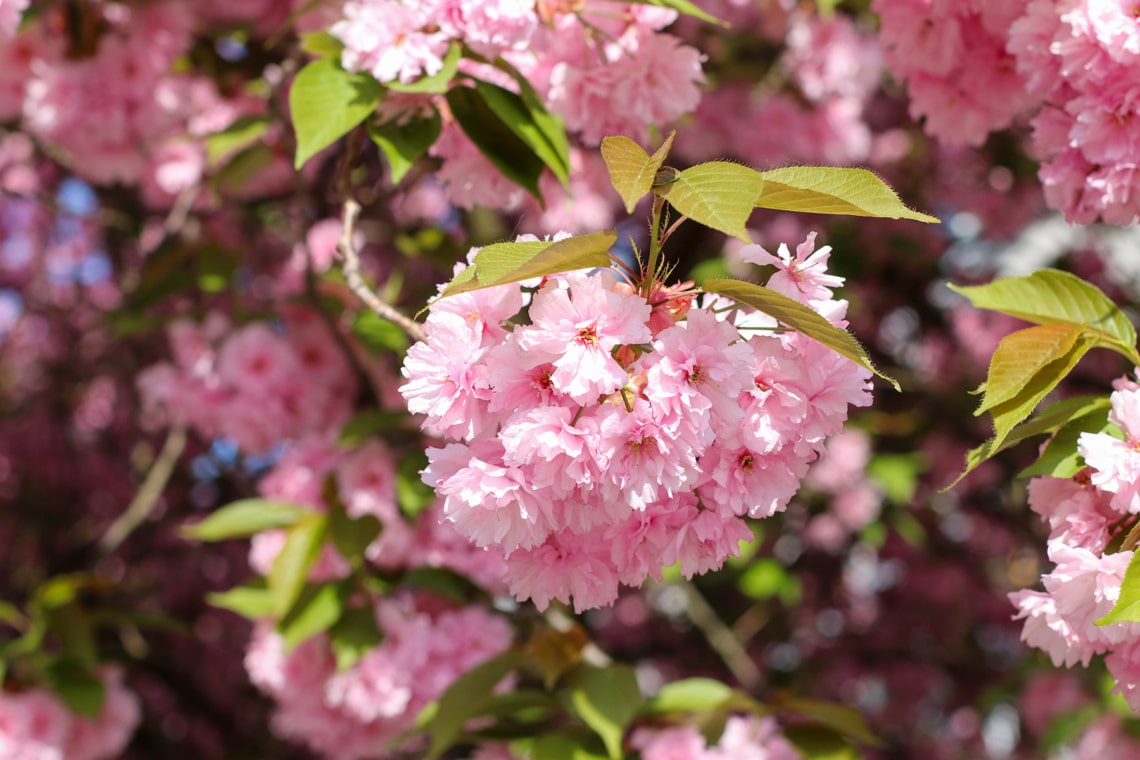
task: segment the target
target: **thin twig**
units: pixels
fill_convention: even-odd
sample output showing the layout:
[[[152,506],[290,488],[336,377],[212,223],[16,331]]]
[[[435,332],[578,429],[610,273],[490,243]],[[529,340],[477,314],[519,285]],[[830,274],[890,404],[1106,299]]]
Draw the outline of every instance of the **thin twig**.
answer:
[[[688,616],[693,623],[704,635],[710,646],[717,653],[733,675],[748,692],[756,692],[763,684],[762,674],[733,632],[723,621],[691,582],[679,581],[674,584],[685,593],[687,603],[686,610]]]
[[[425,341],[425,335],[421,326],[382,300],[366,283],[361,273],[359,256],[353,241],[356,222],[361,210],[360,204],[349,197],[344,203],[342,231],[337,248],[344,260],[343,271],[348,288],[376,314],[401,328],[416,341]]]
[[[179,425],[171,430],[161,451],[155,460],[130,505],[110,526],[99,541],[99,548],[102,553],[109,554],[116,550],[129,535],[151,514],[163,492],[185,447],[187,440],[186,427]]]

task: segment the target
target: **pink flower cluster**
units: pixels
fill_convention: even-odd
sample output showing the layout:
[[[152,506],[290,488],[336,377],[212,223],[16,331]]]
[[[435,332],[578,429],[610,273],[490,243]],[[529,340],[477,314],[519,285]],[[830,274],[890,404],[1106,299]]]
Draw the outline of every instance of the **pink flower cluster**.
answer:
[[[1044,163],[1039,173],[1049,204],[1063,211],[1070,222],[1089,224],[1099,217],[1112,224],[1130,224],[1140,211],[1140,137],[1135,126],[1140,122],[1140,33],[1135,2],[1119,0],[1086,0],[1057,3],[1050,0],[1033,0],[1010,32],[1009,50],[1017,56],[1018,69],[1026,79],[1031,93],[1045,103],[1033,122],[1034,146]]]
[[[881,16],[880,39],[885,49],[885,61],[894,75],[907,82],[911,101],[910,112],[913,119],[926,118],[926,132],[949,142],[980,145],[990,131],[1007,127],[1014,117],[1036,104],[1012,55],[1005,50],[1010,26],[1024,10],[1025,1],[989,2],[982,0],[874,0],[871,7]]]
[[[797,760],[803,756],[780,732],[776,722],[772,717],[734,716],[728,719],[721,737],[714,746],[708,746],[704,737],[695,726],[685,725],[662,729],[640,729],[633,734],[632,743],[640,751],[642,760]]]
[[[0,757],[13,760],[110,760],[121,755],[140,721],[141,713],[137,697],[123,685],[122,671],[115,667],[107,666],[101,672],[106,692],[102,709],[95,719],[85,718],[74,713],[51,692],[41,687],[18,692],[0,691]]]
[[[1055,665],[1088,664],[1094,655],[1107,654],[1106,663],[1122,692],[1134,709],[1140,709],[1140,624],[1123,622],[1098,627],[1094,622],[1109,612],[1120,597],[1122,580],[1133,555],[1132,547],[1116,548],[1140,511],[1140,384],[1120,378],[1111,397],[1110,420],[1124,432],[1125,441],[1106,434],[1082,433],[1077,447],[1089,467],[1073,479],[1037,477],[1029,485],[1029,505],[1049,523],[1048,557],[1057,565],[1042,580],[1045,591],[1023,590],[1010,594],[1010,599],[1019,610],[1017,617],[1025,619],[1022,640],[1047,652]]]
[[[281,638],[267,622],[257,625],[244,662],[254,684],[278,703],[271,725],[279,736],[302,741],[330,760],[356,760],[391,756],[388,745],[412,727],[420,711],[430,701],[439,697],[457,677],[481,662],[505,650],[512,643],[513,633],[505,619],[478,608],[436,611],[419,607],[410,597],[389,597],[377,603],[376,620],[385,639],[347,670],[338,671],[334,656],[324,633],[306,640],[288,653]]]
[[[167,329],[175,361],[153,365],[142,372],[137,380],[146,406],[178,423],[193,426],[202,436],[230,438],[246,453],[264,452],[280,441],[312,433],[336,430],[349,417],[356,392],[356,381],[347,360],[324,324],[314,312],[298,309],[288,312],[280,328],[265,322],[253,322],[233,330],[215,311],[203,326],[180,320]]]
[[[410,348],[405,362],[403,394],[412,413],[427,415],[424,424],[452,442],[428,451],[430,464],[422,476],[444,499],[443,514],[473,543],[506,552],[510,591],[544,609],[551,599],[570,600],[581,610],[613,603],[620,583],[635,586],[676,562],[687,577],[717,568],[752,535],[743,517],[765,518],[784,508],[827,437],[841,428],[849,405],[869,404],[869,372],[801,334],[777,330],[776,321],[727,299],[711,298],[697,308],[692,291],[655,284],[649,299],[607,271],[575,272],[546,278],[535,292],[516,283],[435,300],[424,327],[427,340]],[[814,234],[791,256],[783,245],[777,258],[752,245],[751,260],[779,266],[768,285],[810,306],[841,325],[847,302],[834,300],[830,288],[842,280],[825,274],[828,249],[814,250]]]

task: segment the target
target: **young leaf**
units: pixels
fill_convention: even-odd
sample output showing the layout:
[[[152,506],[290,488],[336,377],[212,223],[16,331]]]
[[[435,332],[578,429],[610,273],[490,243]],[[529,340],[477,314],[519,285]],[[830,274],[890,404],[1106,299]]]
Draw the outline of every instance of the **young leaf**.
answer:
[[[352,332],[374,356],[393,353],[403,354],[408,348],[408,336],[400,327],[369,310],[361,310],[356,313],[352,325]]]
[[[274,607],[273,596],[264,583],[263,579],[258,578],[256,583],[251,582],[226,591],[207,594],[206,601],[213,606],[229,610],[252,620],[267,617],[272,614]]]
[[[765,182],[760,172],[745,166],[729,162],[707,162],[679,172],[672,182],[654,188],[654,192],[664,197],[681,214],[695,221],[748,243],[752,242],[745,225],[754,207],[754,201],[760,194]]]
[[[1132,350],[1136,343],[1136,332],[1128,318],[1115,304],[1096,287],[1071,274],[1057,270],[1045,269],[1027,276],[1003,278],[982,286],[950,286],[953,290],[967,297],[976,308],[1001,312],[1036,324],[1062,324],[1087,326],[1103,335],[1098,344],[1108,348]]]
[[[572,710],[602,739],[611,760],[622,760],[622,738],[626,728],[637,714],[643,700],[634,672],[629,666],[619,664],[606,667],[580,666],[567,678],[563,692]]]
[[[270,571],[267,582],[274,599],[274,615],[279,619],[284,617],[297,601],[306,583],[309,570],[315,562],[320,552],[327,530],[327,515],[309,512],[288,529],[286,540]]]
[[[466,135],[485,157],[509,179],[525,189],[541,201],[538,183],[545,166],[544,161],[501,119],[476,87],[458,86],[450,89],[445,96],[453,115]]]
[[[303,51],[319,58],[339,59],[344,48],[344,43],[326,31],[300,34],[301,47]]]
[[[337,622],[343,611],[347,591],[342,583],[327,583],[307,584],[301,593],[296,603],[278,623],[277,628],[281,634],[286,652],[292,651],[298,644],[311,637],[327,630]]]
[[[616,242],[617,233],[611,229],[572,237],[557,242],[539,241],[508,242],[489,245],[481,249],[476,255],[473,266],[462,272],[443,291],[444,297],[470,291],[580,269],[609,266],[609,249]],[[463,274],[473,269],[475,275],[462,278]]]
[[[602,139],[601,152],[609,173],[612,185],[624,202],[627,213],[632,213],[638,201],[651,191],[655,178],[670,150],[676,133],[672,131],[651,157],[634,141],[624,136],[608,136]]]
[[[295,169],[299,169],[313,156],[350,131],[374,112],[382,97],[383,89],[377,81],[367,74],[346,72],[332,59],[320,59],[309,63],[298,72],[289,93],[289,105],[297,142]]]
[[[819,342],[843,356],[857,363],[887,381],[898,391],[899,387],[897,382],[874,367],[865,351],[855,338],[846,331],[836,327],[809,307],[773,290],[751,283],[738,280],[717,278],[703,281],[701,288],[707,292],[719,294],[754,308]]]
[[[330,645],[335,657],[338,673],[351,667],[363,657],[382,643],[385,638],[376,621],[374,609],[370,603],[362,607],[355,607],[344,610],[340,618],[328,631]]]
[[[393,120],[381,125],[370,124],[368,128],[370,137],[388,159],[392,184],[398,184],[419,158],[435,143],[442,131],[442,122],[438,112],[433,111],[430,117],[413,118],[403,123]]]
[[[473,668],[454,681],[439,699],[433,716],[425,727],[431,743],[426,756],[429,760],[434,760],[450,747],[461,734],[464,724],[471,718],[479,715],[490,699],[495,686],[508,674],[524,665],[526,661],[518,651],[511,649]]]
[[[547,131],[553,129],[559,134],[564,134],[561,122],[548,112],[540,101],[525,102],[521,96],[499,86],[483,81],[476,81],[476,90],[488,106],[517,137],[530,148],[555,175],[565,187],[568,183],[569,164],[568,145],[548,136]]]
[[[303,516],[312,513],[310,509],[293,504],[265,499],[252,498],[233,502],[219,509],[197,524],[183,527],[180,532],[184,537],[205,541],[218,541],[227,539],[247,537],[265,530],[290,526]]]
[[[270,118],[266,116],[252,115],[238,118],[227,127],[220,131],[207,136],[205,140],[208,164],[214,167],[223,156],[245,149],[261,138],[267,131],[271,122]]]
[[[995,406],[1015,398],[1041,369],[1068,354],[1086,329],[1084,326],[1057,324],[1049,324],[1020,330],[1003,338],[991,359],[986,380],[982,387],[984,396],[979,408],[974,412],[976,416]]]
[[[931,223],[940,223],[936,217],[910,209],[902,203],[895,192],[875,174],[865,169],[803,166],[792,166],[760,172],[764,182],[763,190],[755,199],[755,205],[764,208],[797,212],[848,215],[896,219],[908,219]]]
[[[658,692],[643,705],[642,710],[644,714],[679,712],[706,712],[718,709],[733,701],[738,693],[724,682],[708,678],[690,678],[665,684]]]
[[[392,91],[405,93],[442,94],[448,91],[452,80],[456,75],[462,52],[461,47],[458,42],[453,42],[443,60],[442,68],[434,74],[409,83],[404,83],[397,80],[385,83],[386,87]]]
[[[1119,622],[1140,622],[1140,550],[1136,550],[1130,561],[1121,584],[1118,600],[1111,611],[1093,623],[1098,626],[1103,626]]]
[[[1108,411],[1107,407],[1075,419],[1060,428],[1048,442],[1044,450],[1034,464],[1021,471],[1017,477],[1049,476],[1063,478],[1073,477],[1084,468],[1085,464],[1077,448],[1080,435],[1084,433],[1107,433],[1123,440],[1123,433],[1114,425],[1108,421]]]

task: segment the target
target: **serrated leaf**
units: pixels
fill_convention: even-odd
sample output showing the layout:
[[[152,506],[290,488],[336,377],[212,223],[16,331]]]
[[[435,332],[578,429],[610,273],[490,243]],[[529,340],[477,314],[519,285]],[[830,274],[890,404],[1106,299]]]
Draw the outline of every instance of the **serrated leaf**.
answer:
[[[792,166],[760,172],[764,182],[763,190],[755,197],[755,205],[764,208],[807,213],[836,214],[895,219],[907,219],[930,223],[940,223],[936,217],[911,209],[901,202],[894,190],[870,170],[855,168]]]
[[[451,82],[457,73],[462,51],[459,42],[453,42],[447,53],[443,58],[442,67],[438,72],[410,83],[404,83],[397,80],[386,82],[385,86],[390,90],[403,93],[442,94],[448,91]]]
[[[796,749],[805,760],[861,760],[860,753],[838,733],[826,727],[817,725],[796,725],[784,728],[783,735]]]
[[[205,144],[207,152],[208,165],[213,166],[224,156],[238,151],[248,147],[259,140],[267,131],[271,123],[269,116],[245,116],[237,119],[224,129],[205,137]]]
[[[504,284],[581,269],[609,266],[609,249],[616,242],[617,233],[611,229],[572,237],[557,242],[539,241],[506,242],[489,245],[477,252],[473,266],[462,271],[442,292],[443,297]],[[462,277],[465,273],[472,270],[475,274]]]
[[[1121,347],[1132,349],[1136,342],[1136,332],[1126,315],[1096,287],[1071,274],[1057,270],[1045,269],[1027,276],[1003,278],[982,286],[950,286],[952,290],[966,296],[975,307],[999,312],[1037,324],[1085,325],[1104,335],[1101,345],[1111,348]]]
[[[206,601],[213,606],[229,610],[252,620],[264,618],[272,614],[274,607],[273,596],[265,584],[263,579],[257,579],[257,581],[242,585],[226,591],[207,594]]]
[[[745,166],[729,162],[707,162],[689,168],[677,174],[671,183],[654,187],[654,192],[665,198],[676,211],[692,220],[746,242],[752,243],[745,225],[754,208],[754,201],[760,195],[765,182],[760,172]]]
[[[290,652],[298,645],[310,637],[326,631],[338,621],[343,611],[347,591],[341,583],[306,584],[297,601],[285,616],[278,622],[277,629],[281,634],[286,652]]]
[[[994,437],[967,453],[965,469],[952,483],[941,489],[943,492],[952,488],[978,466],[1001,451],[1029,438],[1054,432],[1069,421],[1100,409],[1108,409],[1110,405],[1109,399],[1101,396],[1080,396],[1056,402],[1042,411],[1032,419],[1017,427],[999,442]]]
[[[1077,448],[1079,438],[1082,433],[1103,433],[1114,434],[1122,438],[1123,434],[1116,426],[1107,421],[1108,411],[1107,407],[1076,419],[1058,429],[1035,462],[1020,472],[1016,477],[1048,476],[1062,478],[1072,478],[1084,468],[1085,464]]]
[[[530,756],[531,760],[604,760],[608,757],[605,747],[598,742],[598,737],[578,729],[569,728],[560,730],[543,732],[534,742]]]
[[[456,86],[447,91],[446,97],[450,110],[464,132],[480,152],[506,177],[528,191],[532,196],[541,201],[541,194],[538,187],[540,177],[545,168],[545,163],[495,112],[476,88],[465,86]]]
[[[611,184],[622,199],[627,213],[632,213],[639,200],[651,191],[657,173],[661,168],[670,150],[676,133],[672,131],[660,147],[651,156],[634,141],[624,136],[608,136],[602,139],[601,152],[609,173]]]
[[[643,699],[634,671],[629,666],[618,664],[605,667],[581,665],[565,680],[563,693],[571,709],[602,739],[611,760],[622,760],[622,738],[627,727],[640,709]]]
[[[284,545],[274,561],[267,579],[268,587],[274,598],[274,615],[279,619],[286,615],[297,601],[306,583],[309,571],[319,555],[327,532],[327,515],[309,512],[289,528]]]
[[[424,727],[430,739],[430,747],[427,754],[428,760],[434,760],[450,747],[461,734],[465,723],[471,718],[480,714],[489,701],[496,685],[511,672],[523,666],[526,662],[519,652],[512,649],[492,658],[463,674],[452,683],[433,707],[429,705],[425,710],[432,710],[432,717]]]
[[[974,414],[978,416],[991,408],[1017,397],[1041,369],[1068,354],[1086,329],[1083,325],[1050,324],[1024,329],[1008,335],[1001,340],[991,359],[986,380],[981,388],[984,392],[983,400]]]
[[[1121,584],[1118,600],[1109,613],[1094,622],[1098,627],[1120,622],[1140,622],[1140,551],[1134,551]]]
[[[642,706],[642,713],[646,714],[680,712],[706,712],[716,710],[730,703],[736,698],[737,692],[725,683],[711,678],[690,678],[666,684]]]
[[[265,530],[291,526],[312,510],[293,504],[271,500],[254,498],[233,502],[219,509],[197,524],[181,528],[180,532],[184,537],[206,541],[218,541],[227,539],[247,537]]]
[[[702,281],[701,288],[707,292],[719,294],[756,309],[776,319],[787,326],[808,336],[872,372],[889,383],[898,391],[900,387],[895,380],[877,370],[864,349],[851,334],[833,325],[811,308],[775,291],[755,284],[733,279],[718,278]]]
[[[995,445],[1000,446],[1007,435],[1030,415],[1038,405],[1069,373],[1093,345],[1095,340],[1083,332],[1071,349],[1062,357],[1042,367],[1014,398],[999,404],[989,410],[994,425],[995,437]]]
[[[864,717],[859,711],[841,704],[819,700],[797,697],[790,697],[779,701],[779,709],[797,714],[809,718],[848,739],[864,744],[881,747],[881,742],[870,729]]]
[[[344,48],[344,43],[326,31],[300,34],[301,50],[319,58],[339,59]]]
[[[363,607],[357,607],[344,610],[341,617],[328,631],[330,646],[334,654],[338,672],[342,672],[350,668],[363,657],[380,645],[384,640],[384,635],[376,621],[374,608],[369,604]]]
[[[331,59],[320,59],[309,63],[298,72],[289,93],[289,106],[297,143],[294,167],[298,170],[313,156],[346,134],[374,112],[382,97],[383,89],[377,81],[368,74],[347,72]]]
[[[433,111],[431,117],[414,118],[404,122],[393,120],[381,125],[368,124],[369,136],[384,154],[389,162],[392,184],[398,184],[421,156],[435,143],[442,131],[442,121],[438,112]]]

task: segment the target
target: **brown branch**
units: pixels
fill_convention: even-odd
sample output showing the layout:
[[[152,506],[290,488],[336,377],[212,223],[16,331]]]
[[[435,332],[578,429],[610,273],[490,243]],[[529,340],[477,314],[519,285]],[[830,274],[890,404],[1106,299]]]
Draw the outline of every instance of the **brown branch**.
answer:
[[[361,274],[359,255],[355,248],[353,238],[357,219],[361,210],[360,203],[349,197],[344,203],[342,232],[336,248],[344,260],[342,269],[349,289],[367,306],[380,317],[400,327],[412,338],[417,341],[426,340],[422,326],[383,301],[368,285]]]
[[[109,554],[115,551],[130,534],[151,514],[158,502],[174,470],[175,465],[185,448],[187,437],[186,427],[178,426],[171,430],[161,451],[153,463],[138,491],[128,507],[109,527],[99,541],[99,549],[104,554]]]
[[[684,592],[686,600],[686,614],[693,623],[703,634],[711,647],[720,657],[732,674],[745,689],[754,694],[763,684],[763,675],[734,633],[723,621],[692,582],[680,580],[671,584]]]

